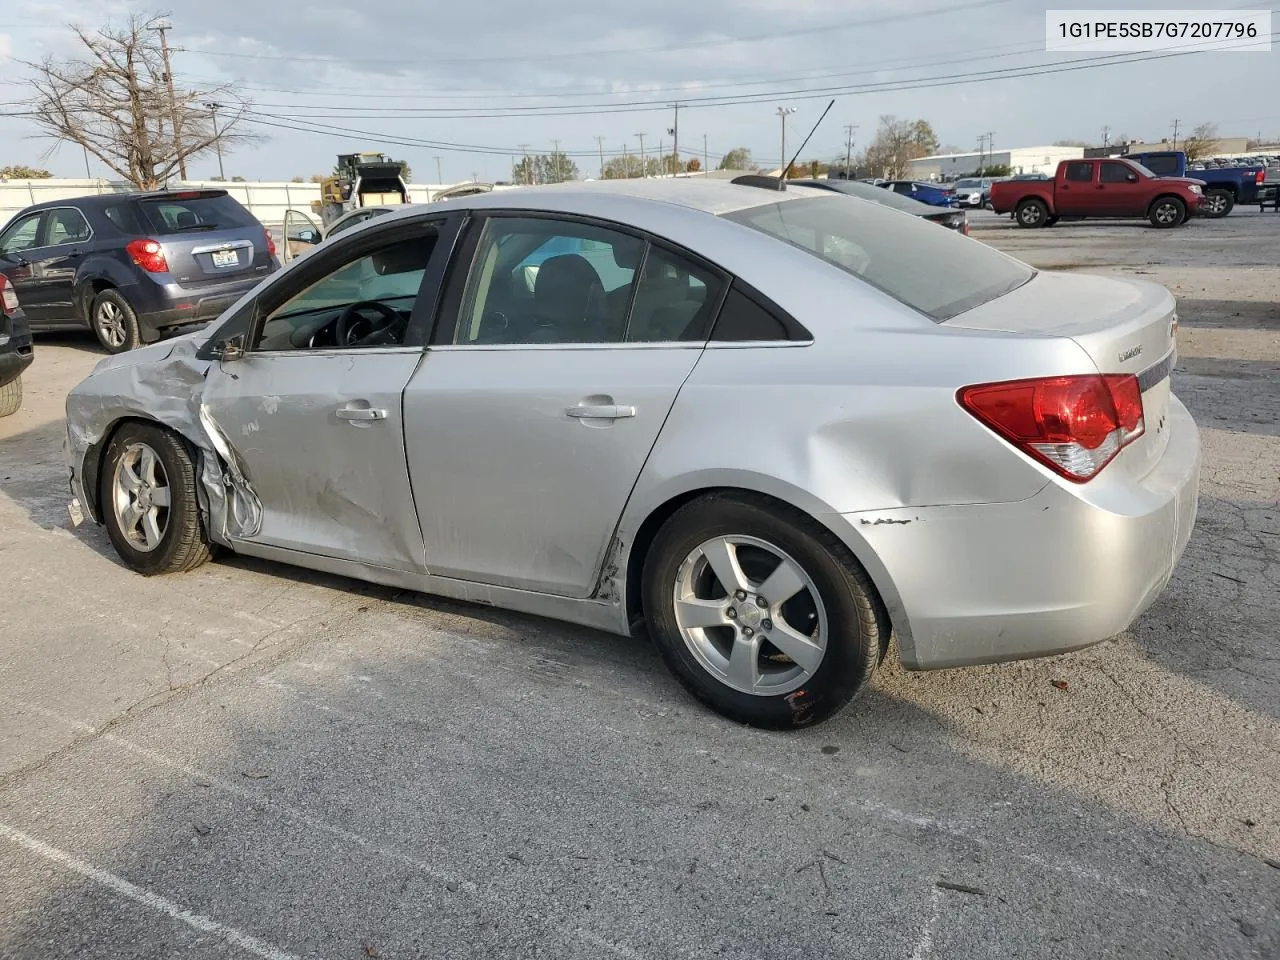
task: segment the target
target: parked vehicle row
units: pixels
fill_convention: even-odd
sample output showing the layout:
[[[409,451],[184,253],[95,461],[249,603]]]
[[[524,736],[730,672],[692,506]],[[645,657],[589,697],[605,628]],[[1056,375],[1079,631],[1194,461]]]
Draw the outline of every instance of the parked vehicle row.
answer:
[[[1126,157],[1161,177],[1192,178],[1202,183],[1205,197],[1202,211],[1205,216],[1216,218],[1228,215],[1237,203],[1253,204],[1258,202],[1260,192],[1266,180],[1266,167],[1260,164],[1228,166],[1191,170],[1185,153],[1180,150],[1132,154]]]
[[[1057,654],[1119,633],[1162,591],[1194,525],[1200,454],[1197,427],[1170,390],[1176,320],[1174,297],[1155,283],[1038,271],[956,231],[835,191],[751,176],[739,182],[692,179],[628,180],[527,188],[396,210],[344,231],[260,284],[213,326],[103,362],[66,399],[72,514],[103,523],[122,561],[144,575],[193,569],[214,546],[367,580],[539,614],[625,634],[643,623],[675,676],[696,696],[735,720],[775,727],[808,725],[836,712],[865,686],[896,635],[899,658],[918,670]]]
[[[36,204],[19,213],[0,233],[0,272],[19,300],[30,327],[35,331],[68,326],[88,326],[109,354],[129,350],[186,326],[210,321],[278,266],[273,239],[260,222],[224,190],[199,190],[108,194]]]

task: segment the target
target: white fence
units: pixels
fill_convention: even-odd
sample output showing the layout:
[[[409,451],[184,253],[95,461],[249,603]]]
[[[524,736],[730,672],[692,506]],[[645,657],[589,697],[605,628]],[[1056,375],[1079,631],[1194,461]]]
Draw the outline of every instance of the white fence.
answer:
[[[311,214],[311,202],[321,199],[319,185],[314,183],[189,181],[171,184],[171,189],[190,187],[225,189],[267,227],[279,228],[283,223],[285,211],[291,208]],[[0,180],[0,224],[6,223],[14,215],[31,204],[95,194],[130,192],[137,188],[127,183],[102,180],[53,178],[33,180]],[[416,202],[427,202],[444,187],[438,185],[414,184],[409,187],[410,199]]]

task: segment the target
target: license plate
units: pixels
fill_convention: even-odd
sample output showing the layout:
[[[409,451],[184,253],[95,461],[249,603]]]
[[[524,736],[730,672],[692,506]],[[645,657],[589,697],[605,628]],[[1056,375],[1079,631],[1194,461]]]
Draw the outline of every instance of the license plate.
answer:
[[[212,252],[212,260],[213,266],[221,268],[238,265],[239,259],[237,251],[233,250],[220,250]]]

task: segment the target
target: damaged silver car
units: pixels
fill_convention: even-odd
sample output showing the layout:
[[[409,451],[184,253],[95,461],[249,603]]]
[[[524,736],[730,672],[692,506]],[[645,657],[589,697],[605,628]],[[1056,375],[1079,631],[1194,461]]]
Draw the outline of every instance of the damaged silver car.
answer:
[[[913,670],[1049,655],[1089,645],[1125,629],[1165,587],[1194,523],[1200,456],[1196,424],[1170,391],[1176,323],[1173,298],[1162,287],[1137,281],[1040,273],[969,238],[858,198],[747,177],[744,183],[687,179],[579,184],[491,193],[389,213],[344,233],[261,284],[204,331],[105,360],[67,398],[73,520],[86,513],[105,527],[125,564],[146,575],[191,570],[217,545],[239,553],[626,633],[644,625],[678,679],[699,698],[734,719],[765,726],[796,726],[829,717],[864,687],[896,636],[898,657]]]

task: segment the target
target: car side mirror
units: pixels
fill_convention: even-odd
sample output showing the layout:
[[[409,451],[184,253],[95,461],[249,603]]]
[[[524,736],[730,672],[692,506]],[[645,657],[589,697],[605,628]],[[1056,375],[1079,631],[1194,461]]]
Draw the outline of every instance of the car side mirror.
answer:
[[[211,352],[212,356],[222,362],[236,361],[244,356],[244,334],[238,334],[213,345]]]
[[[1138,178],[1137,174],[1132,172],[1128,174],[1126,178],[1128,182],[1137,182]]]
[[[310,244],[318,244],[320,240],[318,233],[314,230],[310,229],[305,229],[298,232],[295,239]]]

